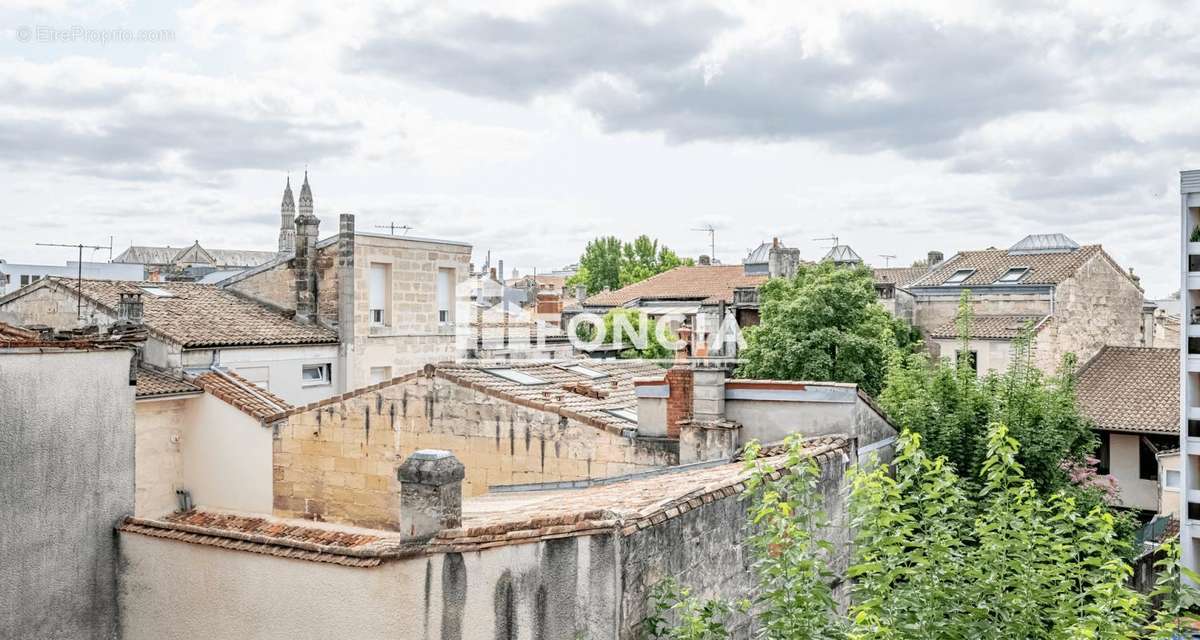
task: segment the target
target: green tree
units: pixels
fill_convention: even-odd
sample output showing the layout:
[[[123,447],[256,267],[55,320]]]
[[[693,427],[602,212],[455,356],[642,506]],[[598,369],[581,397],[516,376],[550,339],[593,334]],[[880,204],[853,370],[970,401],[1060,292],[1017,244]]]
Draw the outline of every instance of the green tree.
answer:
[[[835,267],[832,263],[825,262],[814,265],[802,265],[793,278],[772,278],[760,288],[760,324],[744,329],[747,346],[740,354],[743,359],[736,372],[738,377],[793,380],[854,382],[873,396],[882,390],[888,354],[899,349],[906,352],[916,346],[916,334],[907,324],[890,316],[876,301],[871,271],[863,267],[855,268]]]
[[[601,325],[597,327],[588,322],[580,322],[576,329],[577,336],[586,342],[596,339],[596,330],[600,331],[599,343],[603,345],[614,344],[618,339],[625,348],[618,353],[620,358],[632,359],[636,358],[661,360],[669,358],[673,355],[673,350],[659,338],[660,333],[668,344],[677,340],[676,334],[667,326],[660,327],[657,321],[635,308],[616,308],[609,311],[603,316]],[[644,336],[647,341],[640,348],[634,341]],[[619,326],[621,335],[616,335]]]
[[[789,440],[789,472],[773,480],[750,448],[749,519],[757,587],[738,608],[715,600],[702,601],[672,583],[656,589],[645,629],[650,638],[720,638],[736,615],[751,615],[760,637],[773,639],[952,640],[979,638],[1065,640],[1079,638],[1179,638],[1200,604],[1196,589],[1180,579],[1182,571],[1192,579],[1199,577],[1178,567],[1178,551],[1166,544],[1153,597],[1163,604],[1154,612],[1151,600],[1127,586],[1132,569],[1121,555],[1112,516],[1098,506],[1082,516],[1071,494],[1062,491],[1044,496],[1025,475],[1019,460],[1020,446],[1002,423],[992,423],[986,433],[986,452],[977,481],[967,483],[942,458],[929,456],[918,433],[902,432],[892,464],[852,470],[849,505],[855,535],[853,559],[845,577],[852,579],[849,615],[839,616],[831,596],[828,546],[818,542],[829,523],[821,508],[814,466],[802,458],[802,441]]]
[[[623,242],[615,236],[601,237],[589,242],[580,260],[578,272],[566,281],[568,287],[584,284],[589,294],[595,294],[607,288],[613,290],[635,283],[678,266],[694,264],[692,260],[680,258],[675,252],[646,235],[640,235],[631,242]]]

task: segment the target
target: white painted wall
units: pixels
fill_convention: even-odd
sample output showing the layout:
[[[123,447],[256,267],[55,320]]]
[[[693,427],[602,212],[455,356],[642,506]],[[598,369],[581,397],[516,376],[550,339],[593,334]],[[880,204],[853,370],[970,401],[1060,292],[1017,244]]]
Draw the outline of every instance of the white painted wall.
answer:
[[[977,340],[969,340],[969,350],[975,351],[977,355],[977,371],[982,375],[990,371],[1001,373],[1007,370],[1012,358],[1013,342],[1006,340]],[[954,359],[960,347],[960,341],[956,339],[935,339],[930,341],[930,345],[935,345],[935,354],[944,359]]]
[[[193,503],[198,506],[249,512],[270,513],[272,508],[272,430],[250,416],[210,394],[204,394],[189,402],[188,417],[183,433],[182,453],[183,465],[182,485],[191,493]]]
[[[1119,489],[1119,506],[1157,511],[1159,494],[1158,482],[1151,480],[1143,480],[1139,478],[1139,442],[1140,438],[1137,434],[1109,433],[1109,463],[1110,473],[1117,481]]]
[[[319,401],[342,392],[337,386],[338,374],[338,348],[336,344],[323,345],[306,345],[251,348],[225,348],[216,350],[216,363],[240,373],[244,369],[249,369],[247,377],[257,382],[262,379],[263,368],[266,367],[267,389],[284,400],[294,405],[302,405]],[[305,364],[330,363],[333,373],[330,382],[323,384],[305,384],[302,380],[302,369]],[[183,355],[183,367],[207,368],[214,360],[214,349],[197,349],[185,351]]]
[[[1158,513],[1165,515],[1176,516],[1180,512],[1181,501],[1178,487],[1168,487],[1166,481],[1166,475],[1168,471],[1180,471],[1180,457],[1178,453],[1166,455],[1160,455],[1158,459],[1160,464],[1160,474],[1159,483],[1160,494]]]

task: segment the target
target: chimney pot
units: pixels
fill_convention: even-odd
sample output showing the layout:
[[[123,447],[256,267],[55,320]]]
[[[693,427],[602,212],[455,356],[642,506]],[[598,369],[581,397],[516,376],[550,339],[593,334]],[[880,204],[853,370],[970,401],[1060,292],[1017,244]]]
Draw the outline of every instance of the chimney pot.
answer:
[[[707,266],[711,265],[711,260],[710,256],[706,255],[701,255],[698,260],[699,264],[703,266]]]
[[[779,238],[778,237],[774,237],[772,242],[772,246],[776,248],[780,246]]]
[[[400,520],[402,537],[411,540],[427,540],[443,530],[461,526],[461,506],[462,500],[461,483],[465,475],[464,466],[450,451],[425,449],[414,452],[397,469],[397,477],[401,483]]]
[[[587,289],[585,285],[581,284],[577,284],[575,287],[575,296],[577,301],[582,304],[587,296]]]
[[[931,269],[941,263],[944,259],[943,253],[941,251],[933,250],[928,252],[927,257],[927,266]]]
[[[497,270],[494,266],[489,269],[489,275],[492,280],[496,280],[497,278]]]
[[[141,293],[119,293],[118,318],[136,324],[142,324],[144,316],[144,306]]]

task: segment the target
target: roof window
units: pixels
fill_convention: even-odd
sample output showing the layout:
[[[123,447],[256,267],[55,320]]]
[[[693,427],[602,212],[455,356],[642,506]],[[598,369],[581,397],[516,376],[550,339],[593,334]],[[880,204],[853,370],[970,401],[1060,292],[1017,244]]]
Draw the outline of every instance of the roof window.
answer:
[[[1001,277],[996,280],[996,283],[1014,283],[1018,282],[1028,273],[1029,269],[1028,267],[1015,267],[1007,270]]]
[[[967,280],[971,275],[975,273],[975,269],[960,269],[956,271],[948,278],[944,281],[943,285],[951,285],[960,284]]]
[[[557,368],[583,376],[589,379],[598,379],[608,377],[609,374],[582,366],[583,365],[562,365]]]
[[[509,368],[510,369],[485,369],[486,372],[496,376],[522,385],[529,386],[547,384],[547,381],[541,379],[521,371]]]

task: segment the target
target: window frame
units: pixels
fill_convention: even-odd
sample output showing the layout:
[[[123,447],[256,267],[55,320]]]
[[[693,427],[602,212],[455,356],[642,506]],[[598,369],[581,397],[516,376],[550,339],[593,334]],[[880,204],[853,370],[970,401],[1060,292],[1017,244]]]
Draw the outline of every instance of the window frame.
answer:
[[[1014,284],[1018,283],[1030,273],[1030,267],[1025,266],[1023,267],[1013,267],[1006,270],[995,282],[995,284]],[[1006,279],[1012,272],[1018,272],[1017,277],[1010,279]]]
[[[321,363],[312,363],[302,364],[301,371],[301,385],[304,387],[324,386],[332,384],[332,363],[327,362]],[[321,375],[316,379],[310,379],[306,378],[307,372],[314,369],[320,371]]]
[[[564,371],[575,374],[590,380],[597,380],[610,377],[609,373],[604,372],[589,368],[580,364],[569,364],[565,365],[556,365],[556,367]]]
[[[977,269],[971,268],[965,268],[961,269],[956,269],[942,284],[942,286],[955,286],[960,285],[967,280],[977,272]],[[958,274],[963,273],[967,274],[958,279],[955,279]]]
[[[495,367],[493,368],[482,369],[487,373],[507,381],[526,386],[540,386],[550,384],[549,381],[543,380],[533,375],[512,367]]]
[[[387,262],[368,262],[367,285],[368,324],[373,327],[383,327],[390,326],[392,287],[392,264]],[[383,307],[372,306],[372,295],[374,291],[374,282],[377,270],[382,272],[382,290],[379,294]]]

